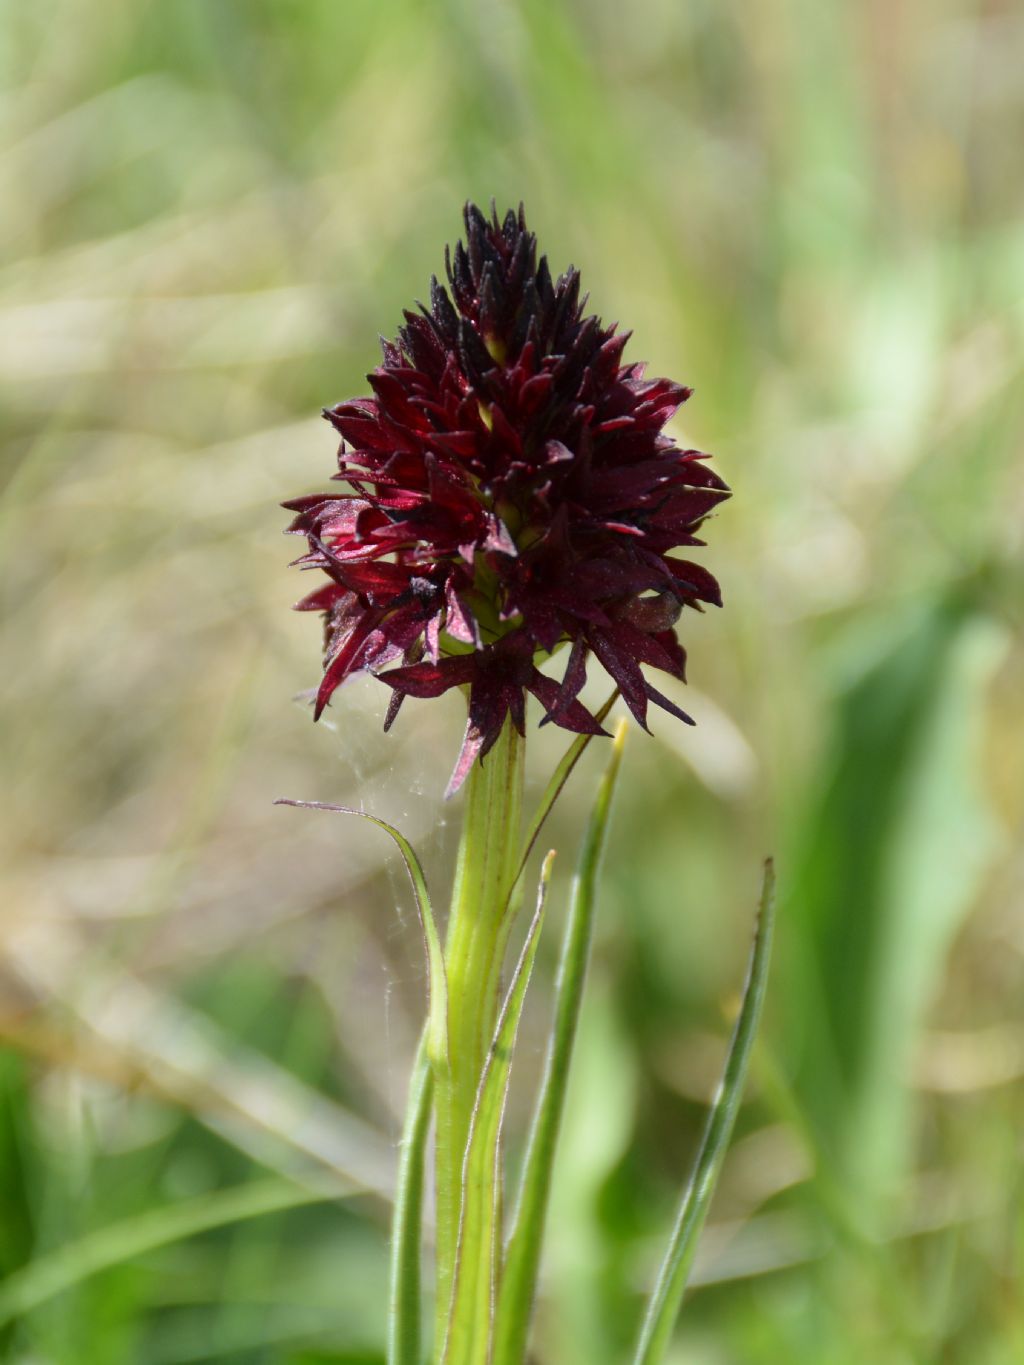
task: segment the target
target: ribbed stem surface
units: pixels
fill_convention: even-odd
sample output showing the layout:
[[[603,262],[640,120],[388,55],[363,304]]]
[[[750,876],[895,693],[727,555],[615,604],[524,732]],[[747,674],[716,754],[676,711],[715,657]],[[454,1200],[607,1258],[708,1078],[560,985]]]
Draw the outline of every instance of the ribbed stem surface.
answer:
[[[462,1168],[477,1089],[498,1016],[502,966],[515,907],[510,895],[518,872],[521,842],[524,741],[507,720],[501,735],[481,765],[476,763],[468,779],[464,818],[445,952],[448,1007],[448,1065],[435,1068],[437,1252],[437,1308],[436,1355],[441,1359],[455,1267],[462,1200]]]

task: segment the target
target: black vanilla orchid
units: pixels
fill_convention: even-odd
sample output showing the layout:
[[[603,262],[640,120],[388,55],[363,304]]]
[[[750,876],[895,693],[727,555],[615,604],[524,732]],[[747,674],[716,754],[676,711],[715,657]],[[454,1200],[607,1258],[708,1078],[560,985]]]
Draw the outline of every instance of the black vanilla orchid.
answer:
[[[721,602],[718,583],[706,569],[671,552],[700,544],[699,525],[730,492],[699,451],[680,448],[662,429],[691,391],[667,379],[645,379],[643,364],[621,362],[628,335],[584,312],[579,273],[571,268],[554,281],[521,209],[500,220],[469,203],[464,210],[466,237],[446,259],[448,289],[432,278],[429,307],[407,312],[396,342],[383,341],[383,361],[367,378],[374,394],[337,404],[323,413],[342,437],[336,476],[349,491],[301,497],[284,505],[298,514],[289,529],[309,539],[299,566],[322,571],[329,580],[297,605],[325,615],[325,671],[315,700],[317,718],[343,679],[365,668],[394,690],[384,728],[390,727],[404,696],[434,697],[457,685],[468,689],[468,727],[450,791],[497,740],[507,716],[523,734],[527,691],[538,699],[548,720],[577,733],[603,733],[579,698],[591,654],[609,672],[633,715],[645,728],[649,701],[689,721],[642,673],[642,664],[683,679],[686,657],[673,629],[682,607]],[[565,645],[567,664],[558,682],[536,665]]]

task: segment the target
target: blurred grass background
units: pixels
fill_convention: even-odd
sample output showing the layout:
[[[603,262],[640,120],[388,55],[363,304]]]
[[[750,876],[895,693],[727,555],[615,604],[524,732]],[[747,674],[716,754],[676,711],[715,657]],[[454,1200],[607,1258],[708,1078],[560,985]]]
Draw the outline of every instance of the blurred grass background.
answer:
[[[382,1361],[386,1192],[424,984],[410,897],[384,839],[329,816],[272,807],[276,795],[360,803],[398,822],[421,848],[440,898],[451,863],[453,813],[438,802],[459,734],[458,702],[409,706],[385,738],[379,686],[354,681],[317,728],[295,694],[318,678],[318,630],[287,610],[299,593],[278,501],[324,485],[335,449],[319,407],[365,390],[364,374],[458,231],[462,200],[523,201],[555,268],[576,262],[599,312],[634,329],[632,356],[696,387],[676,434],[711,451],[737,495],[708,530],[728,609],[686,622],[696,732],[661,721],[627,753],[554,1217],[536,1352],[549,1365],[622,1362],[717,1071],[745,955],[761,856],[776,851],[784,896],[766,1029],[673,1357],[674,1365],[838,1365],[1024,1361],[1022,1150],[1024,1123],[1024,651],[1021,646],[1024,497],[1024,14],[1007,0],[824,1],[512,0],[8,0],[0,12],[0,412],[2,432],[4,862],[0,946],[0,1352],[18,1365],[350,1364]],[[546,943],[515,1084],[513,1161],[542,1044],[555,942]],[[556,820],[563,888],[600,755],[594,751]],[[535,784],[558,746],[547,730],[530,744]]]

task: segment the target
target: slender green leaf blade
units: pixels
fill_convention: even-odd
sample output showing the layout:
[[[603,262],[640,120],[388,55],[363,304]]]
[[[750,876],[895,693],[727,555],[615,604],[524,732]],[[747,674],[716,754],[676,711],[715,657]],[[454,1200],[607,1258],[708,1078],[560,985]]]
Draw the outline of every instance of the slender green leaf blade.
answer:
[[[1010,640],[1005,626],[975,612],[970,593],[959,586],[933,599],[908,602],[902,610],[862,624],[836,677],[834,736],[817,781],[808,789],[786,893],[797,946],[785,1003],[785,1025],[799,1041],[794,1085],[817,1141],[833,1154],[838,1177],[852,1198],[865,1234],[874,1241],[887,1237],[914,1159],[921,1093],[905,1082],[920,1048],[929,1005],[941,988],[951,943],[975,901],[1002,841],[985,754],[991,684]]]
[[[520,878],[545,823],[582,755],[594,736],[590,734],[580,734],[574,739],[557,765],[532,817],[525,836],[518,874]],[[615,688],[597,713],[596,718],[599,724],[603,724],[619,695],[619,689]]]
[[[358,809],[320,802],[283,800],[276,803],[360,816],[387,832],[398,847],[412,882],[424,939],[428,971],[429,1000],[427,1021],[413,1068],[402,1141],[393,1219],[389,1283],[387,1341],[387,1365],[420,1365],[421,1335],[421,1258],[422,1212],[425,1177],[425,1152],[432,1112],[434,1067],[447,1065],[448,1052],[446,975],[441,944],[422,866],[409,841],[392,824]]]
[[[627,726],[623,720],[617,728],[611,759],[600,785],[588,825],[576,875],[557,982],[555,1013],[543,1080],[531,1129],[511,1235],[508,1243],[495,1316],[493,1365],[520,1365],[524,1359],[549,1196],[552,1168],[564,1107],[569,1068],[579,1016],[593,926],[593,912],[597,874],[606,839],[612,796],[619,771]]]
[[[554,853],[547,854],[542,870],[536,909],[498,1021],[477,1094],[464,1165],[461,1221],[454,1283],[443,1360],[446,1365],[487,1365],[490,1355],[493,1308],[501,1249],[500,1141],[513,1052],[522,1009],[537,950]]]
[[[754,939],[742,1001],[716,1097],[712,1105],[691,1177],[682,1199],[668,1247],[641,1328],[634,1365],[654,1365],[663,1360],[680,1307],[699,1238],[724,1159],[741,1098],[766,987],[774,918],[774,869],[770,858],[766,863]]]
[[[425,1170],[425,1153],[432,1109],[433,1073],[428,1053],[428,1029],[424,1029],[413,1068],[403,1134],[392,1225],[388,1310],[387,1365],[421,1365],[421,1273],[422,1212]]]
[[[281,798],[275,804],[357,816],[369,821],[386,832],[398,847],[412,882],[424,941],[428,970],[428,1055],[435,1066],[447,1064],[448,1048],[447,1017],[447,988],[443,952],[423,869],[415,850],[398,829],[382,819],[359,809],[323,802],[294,800]]]
[[[39,1307],[58,1294],[103,1271],[167,1245],[216,1228],[307,1205],[339,1199],[359,1191],[336,1177],[317,1176],[302,1182],[279,1178],[255,1181],[141,1213],[88,1234],[30,1262],[5,1280],[0,1289],[0,1326]]]

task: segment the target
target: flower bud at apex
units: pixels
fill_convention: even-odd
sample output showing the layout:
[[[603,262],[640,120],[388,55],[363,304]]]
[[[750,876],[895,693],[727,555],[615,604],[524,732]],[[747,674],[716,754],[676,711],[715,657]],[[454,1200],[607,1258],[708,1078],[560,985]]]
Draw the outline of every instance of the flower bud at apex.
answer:
[[[641,664],[683,678],[686,658],[673,630],[682,608],[722,603],[717,582],[706,569],[669,552],[702,544],[695,533],[729,490],[699,451],[680,448],[662,429],[691,391],[666,379],[646,379],[642,363],[621,364],[627,335],[583,312],[579,273],[571,267],[555,281],[520,208],[499,217],[465,205],[465,241],[446,254],[447,288],[432,278],[429,307],[407,312],[396,342],[382,341],[383,362],[367,377],[372,393],[323,411],[341,437],[336,476],[346,491],[301,497],[284,505],[297,514],[289,530],[307,537],[308,551],[295,563],[323,573],[327,580],[297,606],[324,614],[325,664],[314,713],[318,718],[337,687],[356,670],[370,670],[393,690],[388,725],[405,696],[434,697],[458,685],[468,689],[468,726],[456,773],[459,782],[495,741],[507,717],[523,732],[527,691],[538,699],[548,720],[576,733],[605,733],[579,698],[591,655],[611,674],[631,712],[645,728],[649,701],[690,720],[646,681]],[[561,683],[542,674],[536,664],[567,642],[571,647]]]

